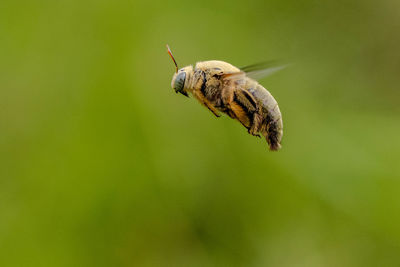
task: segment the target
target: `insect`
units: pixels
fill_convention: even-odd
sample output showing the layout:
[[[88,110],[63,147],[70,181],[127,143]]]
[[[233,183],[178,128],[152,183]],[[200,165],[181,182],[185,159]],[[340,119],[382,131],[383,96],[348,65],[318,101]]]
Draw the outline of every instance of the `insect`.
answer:
[[[167,50],[176,67],[175,73],[172,79],[171,85],[176,93],[180,93],[188,97],[190,94],[211,111],[216,117],[220,117],[220,113],[226,114],[230,117],[237,120],[247,129],[249,134],[260,137],[260,133],[264,136],[269,146],[270,150],[275,151],[280,150],[283,131],[283,125],[281,113],[276,100],[257,80],[285,67],[286,66],[280,66],[265,68],[265,65],[259,64],[246,67],[240,69],[226,62],[214,60],[199,62],[194,67],[190,65],[183,68],[179,69],[177,64],[168,45]]]

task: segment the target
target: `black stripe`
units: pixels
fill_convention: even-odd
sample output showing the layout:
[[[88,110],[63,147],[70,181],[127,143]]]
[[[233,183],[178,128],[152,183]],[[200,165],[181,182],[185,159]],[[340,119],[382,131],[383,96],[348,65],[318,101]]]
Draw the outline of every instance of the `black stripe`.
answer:
[[[241,102],[238,99],[236,93],[234,93],[234,96],[233,101],[241,107],[244,111],[250,120],[250,115],[249,117],[250,112],[248,108]],[[252,114],[253,116],[255,115],[253,114]]]
[[[244,93],[245,97],[249,100],[250,103],[251,101],[251,105],[252,103],[255,109],[257,108],[257,104],[251,96],[249,92],[245,91],[245,95]]]
[[[207,80],[206,79],[206,75],[204,71],[202,71],[203,78],[203,82],[201,86],[201,91],[204,96],[206,96],[206,84]]]

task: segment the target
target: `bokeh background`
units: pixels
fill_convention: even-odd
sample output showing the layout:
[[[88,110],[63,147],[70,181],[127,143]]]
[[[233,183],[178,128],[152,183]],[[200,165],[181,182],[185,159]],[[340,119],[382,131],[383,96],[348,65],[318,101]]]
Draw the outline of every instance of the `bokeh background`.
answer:
[[[0,266],[375,266],[400,266],[400,72],[400,2],[395,0],[353,0],[317,1],[313,0],[183,1],[88,0],[51,1],[47,0],[23,1],[2,0],[0,8]],[[240,67],[273,58],[293,63],[291,67],[260,82],[278,99],[284,120],[283,149],[276,153],[268,152],[266,141],[249,136],[240,124],[226,117],[216,118],[194,100],[175,94],[169,85],[175,68],[164,47],[169,43],[179,64],[185,66],[201,60],[220,59]]]

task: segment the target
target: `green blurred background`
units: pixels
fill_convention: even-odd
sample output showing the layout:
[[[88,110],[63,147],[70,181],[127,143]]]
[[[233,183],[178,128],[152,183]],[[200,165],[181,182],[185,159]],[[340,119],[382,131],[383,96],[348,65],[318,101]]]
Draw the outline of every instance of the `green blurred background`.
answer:
[[[0,7],[0,266],[400,266],[400,77],[400,2],[395,0],[283,1],[136,1],[132,0],[60,1],[22,1],[2,0]],[[240,124],[226,117],[216,118],[194,100],[175,94],[169,85],[175,68],[164,47],[169,43],[179,64],[185,66],[201,60],[218,59],[242,66],[266,60],[279,59],[294,63],[291,67],[261,82],[278,100],[284,119],[283,149],[277,153],[268,152],[266,141],[249,136]]]

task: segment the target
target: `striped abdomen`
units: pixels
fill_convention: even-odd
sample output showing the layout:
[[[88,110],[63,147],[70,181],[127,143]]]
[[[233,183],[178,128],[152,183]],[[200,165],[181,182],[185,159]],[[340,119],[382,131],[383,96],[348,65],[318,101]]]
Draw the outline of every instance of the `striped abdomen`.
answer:
[[[279,150],[282,138],[283,132],[283,127],[282,116],[277,102],[268,90],[253,80],[248,79],[247,84],[247,89],[254,97],[261,106],[261,114],[263,118],[262,124],[260,128],[260,132],[264,135],[269,145],[271,150]]]

